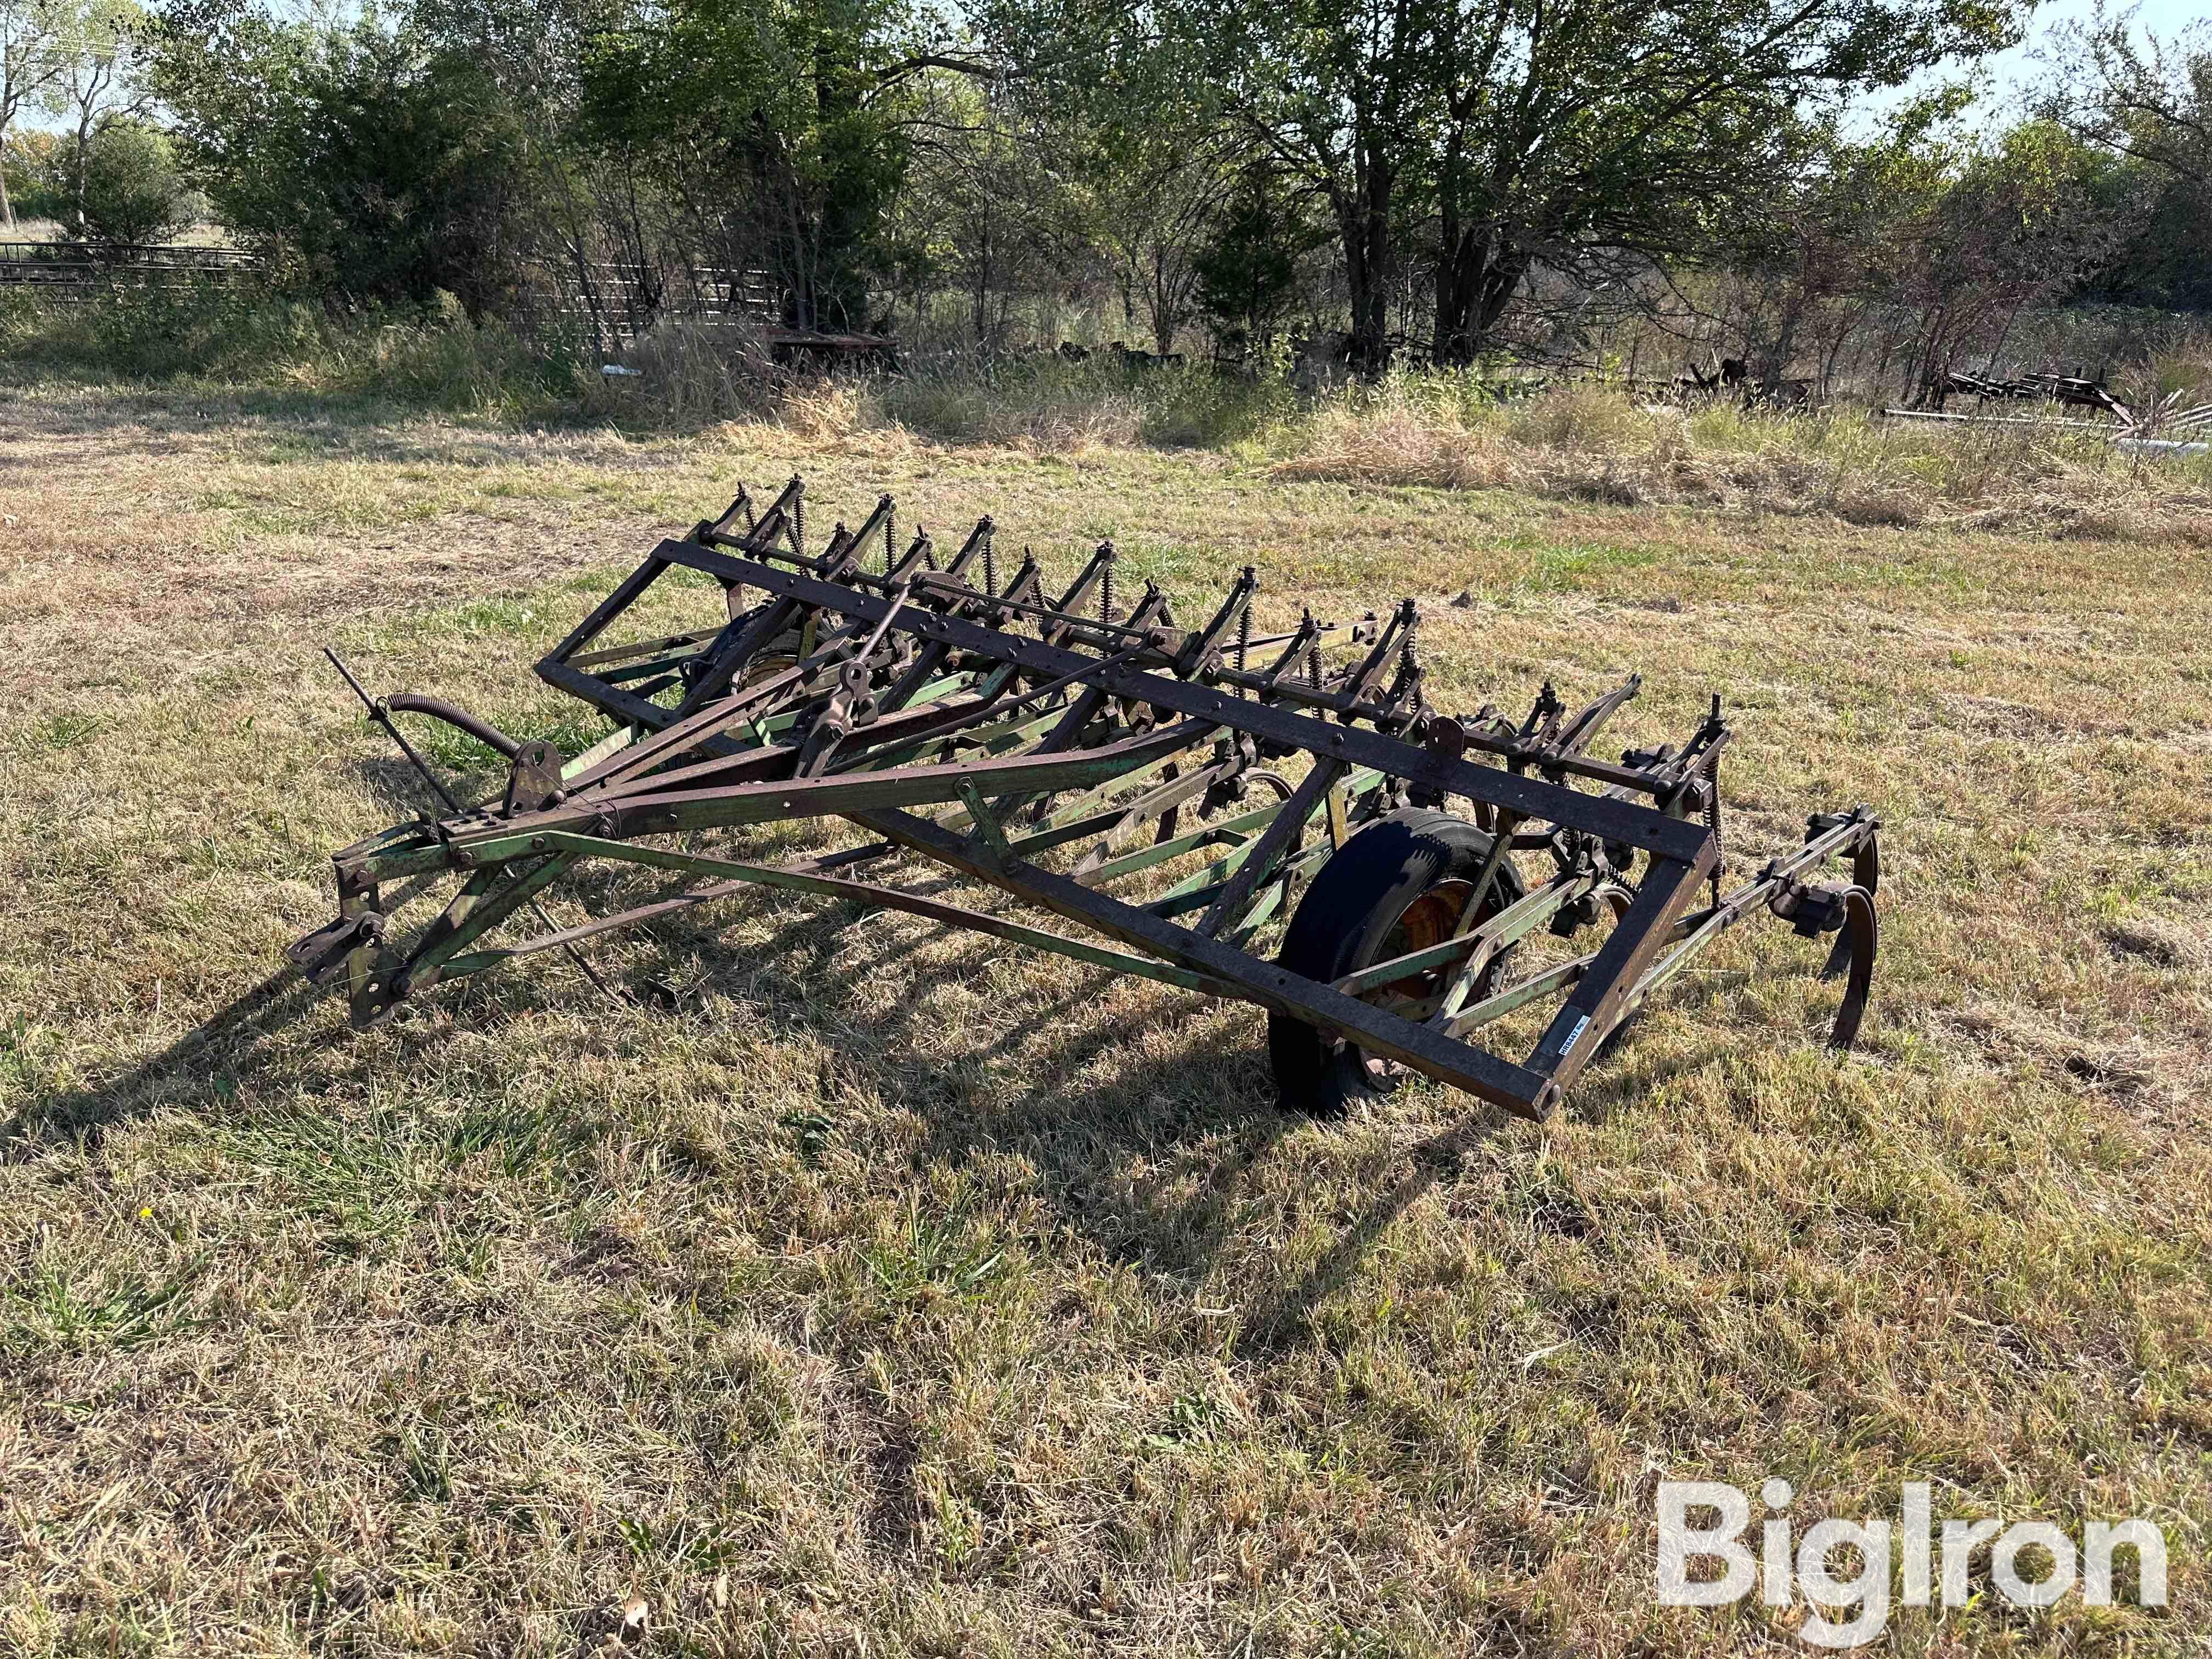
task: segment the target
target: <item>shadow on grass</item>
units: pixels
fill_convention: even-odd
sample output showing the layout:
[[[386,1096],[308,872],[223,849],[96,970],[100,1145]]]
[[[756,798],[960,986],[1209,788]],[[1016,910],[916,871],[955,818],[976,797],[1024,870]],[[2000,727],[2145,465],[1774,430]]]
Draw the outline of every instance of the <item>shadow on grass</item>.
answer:
[[[1051,1208],[1110,1257],[1197,1285],[1249,1219],[1237,1197],[1286,1137],[1306,1121],[1278,1108],[1255,1015],[1248,1052],[1225,1049],[1218,1030],[1197,1029],[1172,1052],[1138,1042],[1126,1019],[1068,1018],[1098,1000],[1115,977],[1108,969],[1083,970],[1071,992],[1043,999],[988,1038],[947,1045],[944,990],[974,980],[973,954],[909,970],[909,958],[944,943],[939,929],[869,930],[878,913],[839,900],[793,915],[758,943],[733,947],[720,935],[786,898],[748,893],[636,932],[641,948],[609,976],[635,983],[690,979],[692,993],[717,980],[770,1025],[810,1031],[837,1051],[864,1087],[915,1112],[924,1126],[914,1158],[955,1168],[1010,1148],[1027,1155]],[[36,1101],[0,1127],[0,1160],[25,1161],[59,1139],[95,1146],[108,1127],[167,1107],[219,1116],[294,1048],[296,1027],[336,992],[308,984],[287,969],[264,981],[191,1032],[112,1080]],[[1431,1191],[1458,1181],[1468,1156],[1502,1131],[1504,1117],[1469,1099],[1460,1124],[1395,1155],[1404,1173],[1361,1204],[1324,1255],[1292,1283],[1249,1287],[1238,1351],[1255,1358],[1310,1343],[1319,1309],[1351,1284],[1391,1226]],[[574,1006],[568,996],[544,982],[554,962],[457,986],[456,1016],[484,1030]],[[1702,1052],[1671,1056],[1656,1069],[1624,1067],[1610,1089],[1594,1078],[1577,1115],[1607,1115],[1623,1092],[1643,1093],[1667,1074],[1704,1063]],[[611,870],[573,884],[562,896],[596,912],[639,902],[635,879]],[[1211,1005],[1196,993],[1164,993],[1144,1016],[1151,1031],[1174,1030]],[[1016,1090],[976,1088],[980,1068],[1014,1066],[1024,1075]],[[660,1018],[641,1006],[625,1016],[641,1022]]]
[[[36,1142],[58,1136],[74,1136],[94,1146],[108,1128],[169,1103],[163,1085],[182,1084],[174,1095],[194,1104],[221,1105],[226,1087],[251,1073],[267,1045],[276,1042],[329,994],[311,985],[288,968],[278,970],[171,1045],[118,1077],[91,1087],[37,1099],[0,1126],[0,1161],[21,1161],[35,1153]]]

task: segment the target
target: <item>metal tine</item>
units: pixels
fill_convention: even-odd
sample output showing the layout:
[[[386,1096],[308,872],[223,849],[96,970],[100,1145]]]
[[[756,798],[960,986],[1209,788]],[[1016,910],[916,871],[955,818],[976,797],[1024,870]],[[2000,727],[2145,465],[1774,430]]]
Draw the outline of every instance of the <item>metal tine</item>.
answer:
[[[1726,745],[1733,734],[1721,712],[1720,699],[1715,695],[1711,709],[1679,750],[1673,750],[1670,744],[1653,753],[1642,769],[1659,782],[1680,781],[1715,762],[1719,750]]]
[[[1207,657],[1218,649],[1240,617],[1244,618],[1248,635],[1249,605],[1259,584],[1255,566],[1246,565],[1235,582],[1212,621],[1202,629],[1190,637],[1175,665],[1175,672],[1186,678],[1200,671]]]
[[[862,548],[881,531],[885,538],[886,565],[887,571],[892,561],[893,549],[890,539],[891,521],[895,510],[894,498],[887,493],[879,495],[878,501],[858,531],[851,533],[845,544],[846,550],[854,551]]]
[[[933,572],[936,571],[931,539],[926,532],[917,529],[914,540],[903,556],[884,579],[889,584],[896,585],[912,580],[920,567]]]
[[[1345,688],[1355,697],[1375,681],[1395,649],[1400,635],[1410,631],[1418,621],[1418,609],[1412,599],[1405,599],[1396,607],[1389,623],[1381,629],[1368,654],[1348,678]]]
[[[927,572],[933,580],[919,584],[927,590],[963,609],[979,601],[997,597],[994,562],[991,555],[992,520],[981,519],[954,558],[939,571],[932,550],[923,550],[921,556]],[[916,549],[910,549],[907,559],[896,572],[884,577],[859,576],[857,580],[867,586],[890,591],[904,583],[917,581],[921,574],[912,568]],[[979,588],[968,580],[968,573],[980,558],[985,568],[984,586]],[[917,542],[928,540],[926,536],[918,535]]]
[[[1426,674],[1419,659],[1417,630],[1410,628],[1402,638],[1398,653],[1398,666],[1382,701],[1384,707],[1394,709],[1403,708],[1410,699],[1413,707],[1421,706],[1421,688]]]
[[[1577,754],[1585,750],[1607,720],[1629,701],[1638,696],[1644,680],[1639,673],[1632,673],[1620,685],[1588,703],[1567,721],[1552,746],[1559,755]]]
[[[1534,741],[1540,731],[1547,741],[1556,732],[1558,718],[1565,708],[1551,681],[1547,678],[1541,684],[1528,716],[1517,731],[1517,738],[1525,746]]]
[[[888,529],[895,510],[894,497],[888,493],[879,495],[878,501],[854,538],[856,542],[864,544],[879,531]]]
[[[1025,544],[1022,565],[998,598],[1007,605],[1025,604],[1042,592],[1042,570],[1030,549]]]
[[[1073,615],[1077,606],[1084,602],[1093,586],[1108,578],[1117,555],[1110,539],[1099,542],[1090,559],[1073,582],[1051,608],[1066,614],[1042,631],[1046,643],[1059,643],[1070,625],[1079,619]]]
[[[741,483],[737,493],[724,513],[713,521],[703,521],[691,539],[708,544],[722,538],[737,539],[730,528],[742,512],[745,522],[745,533],[750,534],[757,520],[750,491]]]
[[[795,474],[768,508],[757,517],[750,492],[742,483],[728,507],[716,520],[700,520],[690,538],[702,544],[733,547],[754,555],[774,554],[773,543],[778,532],[788,537],[791,557],[804,564],[812,564],[803,548],[804,480]],[[747,524],[743,534],[732,533],[732,523],[742,511]]]
[[[1270,689],[1293,670],[1319,635],[1319,629],[1313,617],[1310,608],[1303,608],[1300,626],[1290,637],[1290,642],[1281,654],[1265,673],[1264,679]]]
[[[989,549],[994,526],[992,519],[987,515],[980,519],[959,551],[947,565],[943,574],[954,580],[964,581],[966,572],[980,559],[984,559],[988,571]],[[990,585],[987,576],[987,591]]]
[[[752,530],[732,544],[742,551],[756,556],[779,556],[772,545],[782,531],[786,520],[785,508],[778,502],[771,504],[763,514]]]
[[[785,534],[803,511],[801,501],[804,491],[804,481],[795,475],[750,530],[743,541],[747,551],[768,552],[779,534]],[[793,544],[793,556],[805,559],[804,549]]]

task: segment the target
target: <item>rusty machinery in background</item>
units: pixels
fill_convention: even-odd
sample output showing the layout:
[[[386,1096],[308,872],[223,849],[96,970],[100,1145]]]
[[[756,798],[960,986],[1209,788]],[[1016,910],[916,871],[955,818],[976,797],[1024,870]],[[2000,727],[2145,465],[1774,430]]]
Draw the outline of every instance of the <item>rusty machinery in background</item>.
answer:
[[[810,550],[798,479],[763,507],[742,492],[722,517],[660,544],[537,666],[542,678],[605,714],[614,729],[580,755],[512,737],[436,698],[396,696],[370,708],[442,795],[392,715],[440,718],[499,751],[510,772],[497,797],[382,830],[335,854],[338,915],[291,948],[307,975],[345,987],[356,1024],[374,1025],[437,985],[763,887],[903,912],[1265,1009],[1273,1072],[1286,1105],[1326,1115],[1414,1071],[1528,1117],[1547,1116],[1611,1034],[1723,930],[1762,908],[1834,944],[1826,972],[1847,979],[1832,1040],[1847,1047],[1863,1017],[1876,949],[1877,820],[1866,806],[1813,816],[1802,842],[1723,891],[1717,769],[1730,738],[1718,703],[1682,741],[1598,758],[1595,739],[1641,684],[1635,677],[1574,710],[1547,687],[1525,717],[1441,713],[1428,703],[1411,601],[1384,616],[1255,635],[1249,568],[1201,623],[1187,626],[1156,586],[1118,605],[1110,544],[1057,592],[1030,555],[1002,581],[988,518],[945,556],[924,533],[901,545],[890,498]],[[589,865],[634,866],[669,884],[611,914],[554,927],[538,898]],[[858,843],[804,858],[747,855],[744,830],[794,820],[840,820]],[[1073,932],[951,901],[891,878],[917,869],[998,890]],[[419,927],[399,926],[401,901],[458,880],[446,907]],[[636,638],[638,619],[688,599],[714,613]],[[1482,1044],[1518,1025],[1534,1040],[1518,1060]]]

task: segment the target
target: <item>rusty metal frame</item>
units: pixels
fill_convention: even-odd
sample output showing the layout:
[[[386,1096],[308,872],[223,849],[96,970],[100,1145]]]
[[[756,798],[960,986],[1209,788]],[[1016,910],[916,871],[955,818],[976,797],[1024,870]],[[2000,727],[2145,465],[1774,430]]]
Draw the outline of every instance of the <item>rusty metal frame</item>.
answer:
[[[1115,604],[1115,550],[1103,544],[1056,599],[1032,557],[1002,586],[986,518],[942,568],[926,533],[899,547],[891,499],[810,554],[799,479],[763,508],[742,492],[723,515],[661,544],[537,665],[541,678],[608,715],[616,730],[579,757],[514,739],[433,698],[392,698],[374,708],[443,719],[491,745],[511,764],[505,791],[473,808],[389,829],[337,854],[339,917],[293,947],[304,972],[348,984],[356,1024],[374,1024],[434,985],[759,887],[846,898],[930,918],[1167,983],[1248,1001],[1526,1116],[1547,1116],[1614,1030],[1720,933],[1763,905],[1808,934],[1840,934],[1830,970],[1850,975],[1835,1037],[1847,1044],[1864,1008],[1875,950],[1875,818],[1865,807],[1814,819],[1803,844],[1723,896],[1717,769],[1729,732],[1717,705],[1685,743],[1597,759],[1591,744],[1641,685],[1635,678],[1571,712],[1547,688],[1525,720],[1441,714],[1424,697],[1416,608],[1255,638],[1249,568],[1202,628],[1179,626],[1165,596],[1150,586],[1125,616]],[[1324,983],[1260,956],[1261,940],[1324,861],[1389,812],[1455,800],[1493,835],[1477,897],[1510,857],[1549,856],[1556,873],[1492,915],[1469,902],[1454,937]],[[667,871],[695,884],[617,914],[501,945],[494,933],[587,860]],[[843,819],[870,838],[842,851],[778,864],[666,841],[793,819]],[[1102,945],[846,872],[912,858],[988,885],[1106,942]],[[661,580],[679,571],[708,577],[723,590],[722,616],[708,626],[611,647],[600,641]],[[1595,951],[1499,989],[1484,979],[1497,957],[1540,926],[1565,935],[1610,915],[1613,927]],[[450,872],[464,878],[446,910],[401,946],[385,893]],[[1504,1058],[1471,1034],[1535,1000],[1563,1000],[1525,1059]],[[1832,857],[1851,861],[1850,884],[1819,886],[1806,878]],[[1424,973],[1442,988],[1416,998],[1406,988]]]

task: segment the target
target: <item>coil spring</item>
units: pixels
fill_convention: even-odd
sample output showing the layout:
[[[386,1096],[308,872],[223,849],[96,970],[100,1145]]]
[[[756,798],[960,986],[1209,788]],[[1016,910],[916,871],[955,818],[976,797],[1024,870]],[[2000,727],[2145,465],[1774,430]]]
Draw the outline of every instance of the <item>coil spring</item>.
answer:
[[[998,596],[998,586],[994,550],[993,540],[988,533],[983,541],[981,551],[984,586],[987,595],[994,599]]]
[[[1705,817],[1709,831],[1714,838],[1717,855],[1722,814],[1718,782],[1718,763],[1717,756],[1714,763],[1708,770],[1708,790]],[[1722,878],[1721,860],[1717,856],[1710,878],[1711,903],[1717,908],[1719,904]]]
[[[1252,632],[1252,617],[1249,598],[1240,614],[1236,649],[1235,665],[1238,672],[1244,672],[1247,666],[1247,659]]]
[[[887,505],[884,519],[884,544],[885,574],[889,576],[895,568],[896,561],[896,520],[895,511],[889,508]]]
[[[1102,574],[1101,595],[1101,621],[1109,624],[1113,622],[1115,607],[1115,563],[1110,555],[1104,562]]]
[[[791,523],[793,551],[801,558],[805,556],[804,490],[793,496]]]

